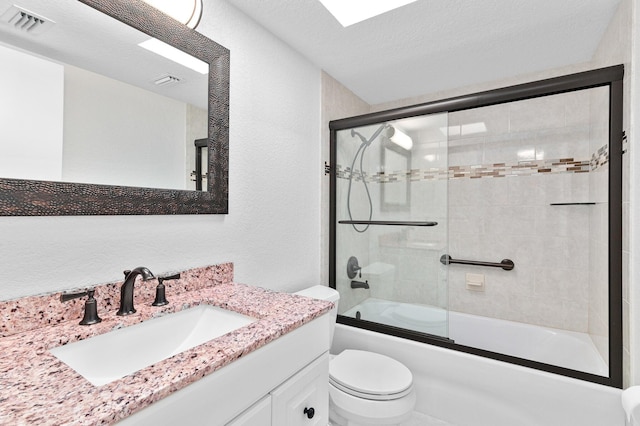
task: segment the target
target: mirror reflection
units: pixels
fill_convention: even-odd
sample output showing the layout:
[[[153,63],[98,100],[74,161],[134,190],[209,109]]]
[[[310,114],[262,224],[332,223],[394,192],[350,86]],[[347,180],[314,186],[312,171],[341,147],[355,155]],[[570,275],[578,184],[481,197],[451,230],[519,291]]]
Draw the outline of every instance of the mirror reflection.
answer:
[[[192,57],[197,66],[186,65],[167,59],[154,51],[141,47],[140,43],[162,43],[79,2],[49,2],[41,0],[22,0],[16,5],[0,0],[0,90],[3,95],[0,103],[0,177],[171,189],[196,189],[194,172],[196,152],[194,141],[207,137],[207,84],[208,64]]]

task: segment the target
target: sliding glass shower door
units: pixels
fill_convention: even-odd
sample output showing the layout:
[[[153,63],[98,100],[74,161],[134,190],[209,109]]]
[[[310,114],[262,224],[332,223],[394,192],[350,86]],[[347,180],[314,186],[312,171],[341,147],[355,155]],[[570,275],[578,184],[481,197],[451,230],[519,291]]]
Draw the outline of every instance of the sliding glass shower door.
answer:
[[[594,382],[622,386],[622,163],[624,133],[622,129],[622,65],[575,74],[331,122],[331,226],[330,281],[341,294],[338,322]]]
[[[447,251],[447,183],[448,171],[447,151],[448,113],[435,114],[380,123],[336,132],[335,175],[336,248],[335,261],[336,287],[340,293],[340,314],[372,326],[393,327],[447,338],[448,334],[448,317],[447,268],[439,261]]]

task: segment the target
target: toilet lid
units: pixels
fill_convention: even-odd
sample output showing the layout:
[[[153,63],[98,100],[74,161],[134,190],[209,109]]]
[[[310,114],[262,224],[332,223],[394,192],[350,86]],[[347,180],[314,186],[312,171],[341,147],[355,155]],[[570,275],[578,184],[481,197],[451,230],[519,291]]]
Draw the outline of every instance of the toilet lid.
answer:
[[[412,384],[412,375],[408,368],[401,363],[389,357],[372,352],[355,350],[345,350],[330,361],[330,383],[349,394],[369,399],[382,400],[396,399],[410,393]]]

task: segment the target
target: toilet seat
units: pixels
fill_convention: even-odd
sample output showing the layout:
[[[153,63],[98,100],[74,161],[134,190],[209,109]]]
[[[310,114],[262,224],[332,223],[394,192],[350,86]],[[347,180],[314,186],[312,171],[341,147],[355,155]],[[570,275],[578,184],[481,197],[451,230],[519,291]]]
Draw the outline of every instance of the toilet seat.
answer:
[[[412,392],[412,375],[409,369],[401,363],[387,356],[371,352],[355,350],[346,350],[334,357],[330,363],[329,382],[338,389],[350,395],[365,399],[379,401],[388,401],[402,398]]]

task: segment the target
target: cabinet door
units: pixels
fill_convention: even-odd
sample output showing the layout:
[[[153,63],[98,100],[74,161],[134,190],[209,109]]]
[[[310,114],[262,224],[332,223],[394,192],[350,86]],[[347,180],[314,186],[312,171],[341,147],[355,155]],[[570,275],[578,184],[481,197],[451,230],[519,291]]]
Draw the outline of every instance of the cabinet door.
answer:
[[[312,426],[319,425],[326,426],[328,422],[328,382],[329,354],[325,353],[281,385],[272,392],[272,424],[279,426]]]
[[[271,426],[271,396],[268,395],[246,410],[226,425],[227,426]]]

